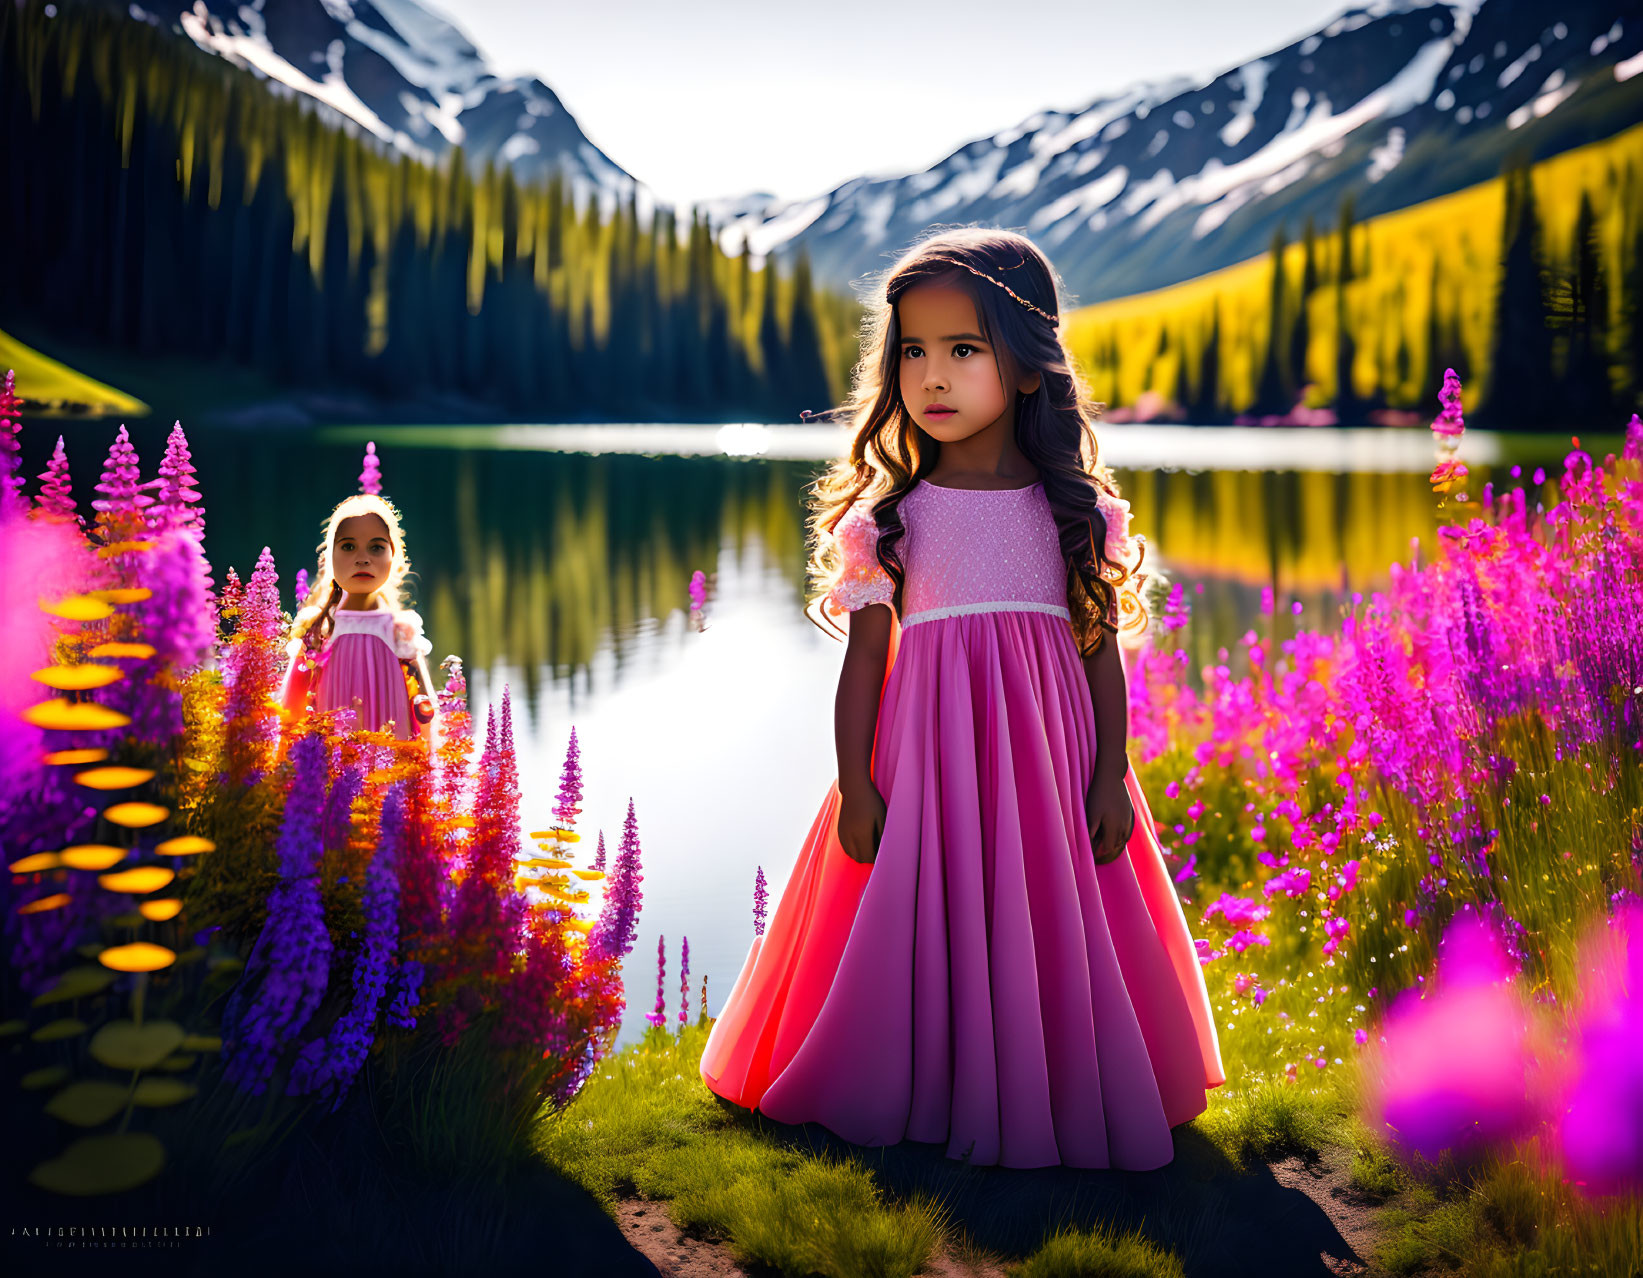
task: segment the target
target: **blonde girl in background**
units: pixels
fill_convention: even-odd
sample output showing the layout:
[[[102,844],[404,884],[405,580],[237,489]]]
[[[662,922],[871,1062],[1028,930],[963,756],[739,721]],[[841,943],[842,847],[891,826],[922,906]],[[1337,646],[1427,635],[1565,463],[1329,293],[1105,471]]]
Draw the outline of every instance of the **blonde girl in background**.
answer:
[[[281,700],[289,712],[353,710],[358,731],[392,730],[399,739],[430,735],[436,707],[426,658],[431,649],[418,614],[409,608],[404,585],[410,566],[398,512],[388,499],[366,492],[346,498],[332,510],[321,545],[314,584],[294,621],[287,649],[289,660]]]

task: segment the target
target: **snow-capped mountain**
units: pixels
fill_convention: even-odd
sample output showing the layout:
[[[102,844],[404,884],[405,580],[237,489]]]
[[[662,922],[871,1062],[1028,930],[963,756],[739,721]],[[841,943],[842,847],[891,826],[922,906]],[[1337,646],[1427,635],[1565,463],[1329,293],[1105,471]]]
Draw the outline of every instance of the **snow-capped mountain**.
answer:
[[[1092,302],[1178,282],[1264,251],[1280,219],[1294,237],[1305,215],[1333,225],[1343,193],[1353,192],[1358,217],[1406,206],[1497,175],[1505,154],[1521,147],[1537,158],[1608,135],[1643,119],[1643,14],[1632,0],[1460,0],[1378,0],[1349,8],[1305,39],[1205,80],[1186,78],[1136,86],[1073,110],[1041,112],[994,136],[974,140],[922,173],[855,179],[806,201],[776,202],[755,195],[708,205],[727,248],[746,240],[759,255],[807,248],[818,279],[837,284],[874,270],[930,224],[979,222],[1021,229],[1048,251],[1077,301]]]
[[[559,171],[581,205],[591,194],[607,206],[633,192],[647,217],[653,201],[646,188],[589,141],[555,92],[538,78],[498,78],[474,44],[452,23],[413,0],[195,0],[180,12],[146,1],[151,13],[131,5],[133,15],[176,24],[199,46],[325,104],[360,127],[407,153],[433,158],[460,144],[470,157],[508,163],[522,179],[537,180]]]

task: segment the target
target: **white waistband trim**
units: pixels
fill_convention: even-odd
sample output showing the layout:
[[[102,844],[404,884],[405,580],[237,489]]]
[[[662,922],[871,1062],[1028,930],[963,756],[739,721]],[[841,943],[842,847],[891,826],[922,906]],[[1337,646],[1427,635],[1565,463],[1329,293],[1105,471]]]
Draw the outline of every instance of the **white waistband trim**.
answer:
[[[955,616],[993,612],[1019,611],[1051,614],[1070,621],[1070,612],[1065,606],[1060,605],[1020,601],[997,601],[956,605],[922,610],[909,614],[902,618],[901,625],[903,629],[916,624]]]

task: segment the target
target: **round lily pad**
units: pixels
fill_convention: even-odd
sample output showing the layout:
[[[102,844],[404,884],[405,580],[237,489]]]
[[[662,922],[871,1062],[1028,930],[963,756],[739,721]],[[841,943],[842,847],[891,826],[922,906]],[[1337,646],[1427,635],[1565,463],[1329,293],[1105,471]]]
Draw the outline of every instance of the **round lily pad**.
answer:
[[[220,1051],[222,1047],[222,1040],[220,1036],[187,1035],[180,1045],[182,1050],[190,1052],[213,1052]]]
[[[193,1097],[197,1092],[197,1087],[173,1078],[145,1077],[138,1082],[132,1101],[138,1106],[156,1108],[174,1105]]]
[[[27,1030],[27,1022],[18,1018],[0,1023],[0,1038],[18,1036]]]
[[[37,1007],[94,995],[103,991],[116,979],[117,974],[100,966],[95,967],[87,965],[72,968],[62,974],[57,982],[33,1000],[33,1005]]]
[[[121,1192],[134,1188],[150,1180],[164,1168],[165,1149],[158,1139],[147,1133],[124,1132],[83,1138],[73,1143],[59,1156],[37,1166],[28,1176],[32,1183],[50,1192],[73,1196],[90,1196]]]
[[[184,1032],[181,1026],[172,1021],[158,1020],[139,1026],[131,1020],[121,1020],[104,1025],[91,1040],[89,1051],[94,1058],[110,1068],[122,1070],[139,1070],[152,1068],[178,1048],[183,1042]]]
[[[25,1090],[31,1091],[42,1090],[58,1086],[69,1078],[69,1071],[63,1065],[54,1065],[41,1068],[24,1075],[20,1080],[20,1086]]]
[[[82,1021],[72,1018],[62,1018],[40,1027],[30,1035],[35,1042],[53,1042],[75,1037],[86,1032],[88,1026]]]
[[[101,1080],[83,1080],[71,1084],[51,1097],[45,1106],[45,1111],[55,1117],[79,1127],[95,1127],[107,1122],[124,1108],[128,1099],[128,1088],[123,1085]]]
[[[155,1067],[158,1069],[173,1072],[189,1069],[196,1061],[198,1056],[188,1053],[174,1053],[163,1060]]]

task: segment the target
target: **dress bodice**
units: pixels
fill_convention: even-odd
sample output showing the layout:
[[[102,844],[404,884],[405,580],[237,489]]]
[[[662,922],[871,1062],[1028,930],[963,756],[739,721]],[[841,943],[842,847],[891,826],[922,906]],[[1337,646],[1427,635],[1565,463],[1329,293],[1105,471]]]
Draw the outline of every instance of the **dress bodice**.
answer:
[[[345,610],[339,608],[332,613],[332,630],[328,640],[328,646],[345,634],[361,634],[375,636],[392,650],[394,646],[395,613],[386,609],[363,610]]]
[[[920,481],[902,499],[898,510],[906,533],[896,548],[905,573],[901,621],[903,628],[959,615],[1001,611],[1049,613],[1070,621],[1066,595],[1065,566],[1054,516],[1041,483],[1001,490],[956,489]],[[893,584],[876,559],[877,530],[870,503],[863,498],[849,510],[834,531],[842,550],[843,572],[828,597],[833,608],[847,613],[872,602],[892,602]]]
[[[943,617],[983,611],[1043,611],[1067,618],[1065,571],[1054,518],[1041,484],[998,490],[959,490],[923,482],[916,485],[903,499],[899,507],[906,534],[899,549],[906,572],[901,623],[904,627]]]

